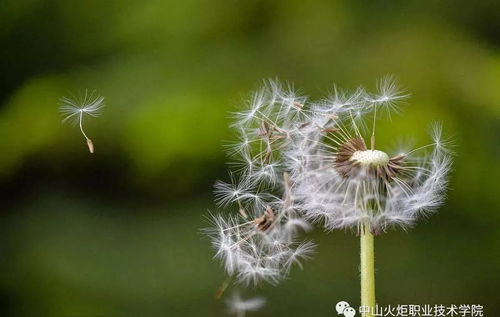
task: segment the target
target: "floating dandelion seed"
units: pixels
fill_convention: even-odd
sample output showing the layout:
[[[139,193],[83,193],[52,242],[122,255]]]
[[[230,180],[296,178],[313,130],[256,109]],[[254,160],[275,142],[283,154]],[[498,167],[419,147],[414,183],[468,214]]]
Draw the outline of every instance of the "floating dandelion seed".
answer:
[[[59,109],[64,118],[63,117],[63,122],[71,121],[74,124],[78,124],[81,131],[87,142],[90,153],[94,153],[94,146],[92,141],[85,132],[83,126],[84,117],[88,116],[93,117],[98,117],[102,108],[104,107],[104,97],[98,95],[95,91],[89,93],[86,89],[83,96],[68,98],[70,97],[62,97],[60,100],[60,105]]]
[[[237,317],[244,317],[248,311],[256,311],[262,308],[266,304],[266,299],[262,297],[256,297],[247,299],[243,299],[238,293],[233,293],[231,297],[229,297],[226,301],[229,313],[233,314]]]

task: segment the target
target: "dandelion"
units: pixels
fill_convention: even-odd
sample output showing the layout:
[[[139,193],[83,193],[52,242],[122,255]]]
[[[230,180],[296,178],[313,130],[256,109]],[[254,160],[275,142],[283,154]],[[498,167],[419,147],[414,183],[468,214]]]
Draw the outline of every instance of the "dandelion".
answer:
[[[361,237],[361,247],[362,306],[375,306],[373,248],[373,236],[385,232],[387,228],[396,226],[406,228],[413,225],[420,216],[425,216],[433,212],[442,204],[447,183],[447,176],[451,166],[451,160],[447,146],[448,142],[443,140],[440,125],[434,125],[431,133],[432,143],[410,150],[390,155],[376,146],[376,129],[377,113],[394,111],[397,107],[397,103],[407,96],[398,90],[393,78],[389,77],[379,82],[379,92],[373,96],[359,89],[350,97],[342,99],[350,102],[324,102],[314,106],[310,114],[310,121],[325,123],[305,132],[287,151],[290,164],[294,169],[291,173],[295,186],[293,192],[306,219],[323,225],[327,230],[340,229],[354,229]],[[365,128],[371,120],[371,129]],[[335,97],[329,100],[339,100]]]
[[[95,91],[89,93],[86,89],[83,96],[68,98],[70,97],[62,97],[60,100],[60,105],[59,110],[63,117],[63,122],[71,121],[74,124],[78,124],[81,131],[87,142],[90,153],[94,153],[94,146],[92,141],[85,132],[83,126],[84,117],[98,117],[102,108],[104,107],[104,97],[98,95]]]
[[[243,299],[238,293],[233,293],[231,297],[228,299],[226,301],[229,313],[233,314],[237,317],[245,317],[247,311],[256,311],[260,309],[264,306],[266,302],[265,298],[261,297],[256,297],[247,299]]]
[[[326,230],[349,229],[360,235],[361,255],[361,306],[375,307],[374,260],[374,237],[393,227],[409,228],[420,218],[432,214],[443,203],[452,161],[449,141],[443,138],[441,124],[434,124],[431,129],[431,143],[422,146],[392,153],[377,145],[376,124],[380,117],[397,111],[408,95],[399,89],[393,77],[385,77],[377,84],[378,92],[370,93],[361,87],[351,93],[335,88],[332,97],[316,103],[309,103],[306,97],[297,95],[291,86],[285,87],[276,82],[271,81],[251,98],[248,109],[234,114],[236,121],[233,125],[238,134],[238,142],[227,147],[231,157],[237,157],[237,171],[231,174],[231,184],[217,182],[215,192],[216,200],[221,208],[234,208],[235,212],[227,217],[221,214],[211,216],[213,226],[205,231],[212,237],[212,243],[216,250],[215,257],[223,261],[225,269],[229,276],[247,284],[255,284],[262,280],[275,284],[287,276],[293,264],[301,267],[301,262],[312,255],[314,245],[309,241],[299,241],[299,231],[310,229],[310,223],[320,224]]]

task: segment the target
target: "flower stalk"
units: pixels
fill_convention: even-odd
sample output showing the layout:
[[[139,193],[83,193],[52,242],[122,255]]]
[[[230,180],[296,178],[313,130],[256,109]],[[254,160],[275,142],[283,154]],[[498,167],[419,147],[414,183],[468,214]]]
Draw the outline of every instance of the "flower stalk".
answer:
[[[366,223],[360,232],[360,255],[361,287],[361,306],[369,308],[364,310],[369,312],[362,315],[362,317],[373,317],[372,312],[376,304],[375,297],[375,281],[374,258],[374,237],[370,230],[370,226]]]

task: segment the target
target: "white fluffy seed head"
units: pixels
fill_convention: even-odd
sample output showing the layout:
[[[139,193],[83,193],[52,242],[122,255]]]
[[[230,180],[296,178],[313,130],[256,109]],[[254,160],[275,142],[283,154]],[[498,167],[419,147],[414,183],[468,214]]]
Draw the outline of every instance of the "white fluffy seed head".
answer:
[[[237,281],[246,284],[256,284],[263,281],[275,284],[287,277],[293,264],[300,267],[302,260],[309,258],[314,246],[311,242],[301,243],[298,239],[300,233],[309,228],[309,223],[298,214],[296,201],[291,192],[291,184],[286,172],[291,169],[286,166],[288,159],[284,154],[294,140],[299,138],[306,127],[301,127],[308,115],[308,110],[304,108],[305,98],[296,94],[290,85],[284,86],[274,81],[268,81],[265,86],[251,97],[247,108],[234,114],[236,121],[232,126],[237,130],[239,140],[233,145],[229,147],[230,157],[236,159],[237,163],[231,165],[237,169],[230,172],[231,181],[227,183],[218,181],[215,186],[216,201],[219,207],[234,211],[232,216],[212,216],[213,228],[206,231],[216,251],[216,257],[222,261],[227,273],[236,277]]]
[[[369,138],[373,134],[371,145],[375,145],[375,126],[377,109],[383,108],[387,112],[397,110],[399,101],[404,100],[408,95],[400,92],[392,77],[387,77],[379,83],[379,91],[373,95],[368,94],[364,89],[359,89],[350,96],[344,94],[340,99],[337,89],[333,98],[312,107],[308,119],[313,124],[287,148],[288,166],[294,183],[293,192],[306,219],[323,224],[327,230],[351,228],[358,231],[362,224],[368,222],[374,233],[380,233],[393,226],[405,228],[414,224],[419,217],[435,211],[443,202],[451,163],[450,152],[447,148],[448,142],[443,142],[440,126],[434,129],[432,135],[433,143],[402,153],[391,154],[377,150],[368,150],[364,140]]]
[[[230,184],[220,182],[216,184],[216,199],[220,207],[233,211],[232,216],[214,216],[214,227],[208,233],[216,250],[216,257],[221,259],[228,274],[235,276],[237,281],[253,285],[263,280],[274,284],[287,277],[292,265],[298,266],[313,253],[313,243],[298,241],[300,231],[309,228],[309,222],[320,222],[327,230],[340,229],[359,229],[361,224],[369,223],[373,232],[377,234],[392,226],[409,227],[420,217],[436,210],[443,202],[451,160],[441,137],[441,129],[435,129],[432,144],[394,155],[378,150],[368,150],[364,140],[373,135],[370,146],[375,147],[375,124],[377,109],[383,107],[386,111],[397,109],[397,102],[407,97],[398,90],[393,79],[389,77],[379,85],[379,92],[373,95],[360,88],[350,94],[335,90],[335,96],[317,104],[309,104],[306,98],[295,94],[292,88],[272,81],[252,97],[247,109],[236,113],[234,127],[239,133],[239,141],[230,148],[231,157],[237,159],[237,171],[233,171]]]

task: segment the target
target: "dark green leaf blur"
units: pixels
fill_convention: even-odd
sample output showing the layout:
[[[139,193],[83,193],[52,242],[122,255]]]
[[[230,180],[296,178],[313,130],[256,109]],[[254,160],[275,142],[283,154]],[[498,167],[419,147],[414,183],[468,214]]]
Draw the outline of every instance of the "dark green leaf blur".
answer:
[[[448,202],[439,212],[407,232],[391,231],[376,240],[377,302],[382,305],[413,304],[483,304],[486,316],[500,315],[500,230],[500,16],[499,1],[303,1],[299,0],[267,1],[59,0],[0,0],[0,187],[1,193],[0,290],[0,316],[225,316],[225,301],[216,301],[213,295],[225,277],[219,264],[212,260],[213,250],[198,230],[208,225],[207,212],[215,209],[211,191],[215,179],[227,179],[223,142],[232,138],[229,115],[265,77],[289,81],[312,98],[321,98],[332,91],[333,83],[349,89],[361,85],[374,90],[377,78],[392,73],[411,95],[401,114],[378,124],[378,144],[387,150],[403,139],[422,145],[429,141],[427,131],[433,121],[443,121],[445,133],[454,139],[456,156]],[[358,238],[349,232],[323,233],[319,228],[308,235],[320,245],[314,259],[292,272],[291,278],[278,286],[239,288],[243,296],[263,295],[268,301],[264,309],[248,316],[336,316],[335,303],[342,299],[359,306]],[[101,117],[87,122],[86,128],[95,145],[95,154],[89,154],[79,129],[62,124],[58,109],[59,97],[95,88],[107,101]]]

